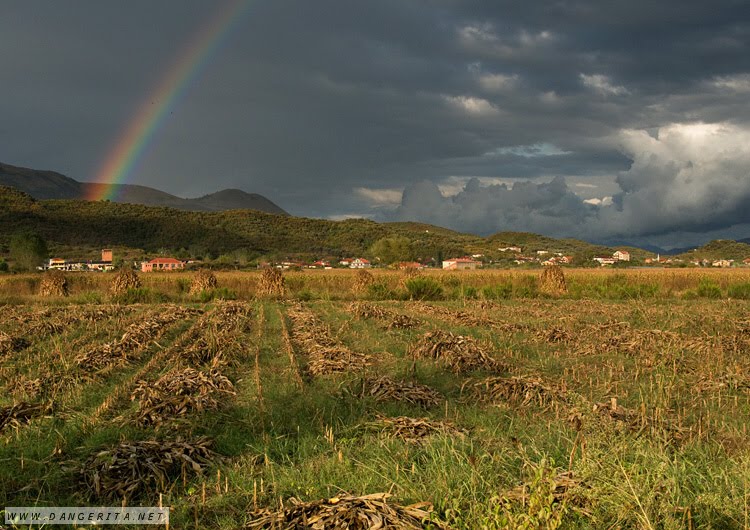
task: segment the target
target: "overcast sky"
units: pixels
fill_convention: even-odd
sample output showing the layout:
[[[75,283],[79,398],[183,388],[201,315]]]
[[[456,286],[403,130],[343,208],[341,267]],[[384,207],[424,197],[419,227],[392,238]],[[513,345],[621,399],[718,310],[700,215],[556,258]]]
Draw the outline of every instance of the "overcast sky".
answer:
[[[156,132],[144,157],[129,180],[190,198],[229,187],[264,194],[292,214],[336,219],[356,215],[382,220],[417,220],[482,234],[503,230],[523,230],[602,241],[624,240],[678,246],[717,237],[750,238],[750,3],[743,1],[559,1],[250,0],[242,18]],[[57,171],[82,181],[92,181],[131,119],[221,6],[221,1],[3,0],[0,4],[0,162]]]

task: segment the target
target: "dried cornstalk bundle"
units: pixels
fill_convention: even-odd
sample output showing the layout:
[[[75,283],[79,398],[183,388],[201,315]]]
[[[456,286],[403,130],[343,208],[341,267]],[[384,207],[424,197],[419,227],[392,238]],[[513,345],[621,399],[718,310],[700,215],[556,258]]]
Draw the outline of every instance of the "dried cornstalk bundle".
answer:
[[[554,328],[539,330],[536,335],[539,339],[551,343],[564,343],[569,342],[572,338],[571,334],[566,330],[562,328],[556,327],[552,327]]]
[[[420,443],[427,437],[434,435],[457,436],[463,437],[466,433],[466,431],[457,427],[452,422],[430,420],[429,418],[413,418],[405,416],[393,417],[378,415],[376,421],[365,424],[365,428],[368,430],[379,432],[392,437],[400,438],[409,443]]]
[[[229,379],[216,370],[205,372],[190,368],[168,372],[155,382],[139,381],[131,396],[131,400],[139,400],[139,405],[137,415],[137,423],[142,426],[153,425],[158,426],[171,419],[192,413],[207,410],[218,409],[222,396],[235,395],[234,387]]]
[[[75,361],[78,366],[85,370],[97,370],[113,364],[125,364],[141,350],[163,333],[169,325],[195,312],[191,310],[177,306],[165,306],[164,311],[150,318],[131,324],[126,330],[122,338],[96,347],[76,357]]]
[[[439,330],[425,334],[411,349],[411,354],[417,358],[434,359],[444,364],[455,373],[459,373],[477,369],[494,370],[507,370],[507,367],[490,356],[475,339]]]
[[[539,285],[540,292],[551,295],[558,295],[567,293],[566,281],[561,267],[557,265],[545,266],[540,276]]]
[[[25,375],[21,374],[11,377],[6,387],[8,392],[14,396],[23,396],[32,400],[38,397],[42,391],[43,387],[43,382],[41,378],[36,378],[32,379]]]
[[[16,352],[20,351],[28,347],[30,344],[27,340],[21,337],[14,337],[4,332],[0,332],[0,357]]]
[[[441,306],[430,305],[430,304],[419,303],[415,305],[419,311],[429,314],[433,314],[444,318],[462,325],[477,327],[484,326],[495,326],[499,323],[484,315],[477,315],[470,312],[460,310]]]
[[[211,362],[232,351],[232,347],[236,344],[234,336],[237,332],[245,329],[248,325],[248,318],[253,311],[248,304],[240,302],[225,302],[218,303],[215,310],[204,315],[191,331],[190,341],[185,343],[184,347],[180,352],[180,358],[195,366]]]
[[[369,319],[373,318],[378,319],[387,319],[392,317],[394,313],[380,306],[364,302],[355,302],[349,305],[350,312],[360,319]]]
[[[288,310],[288,314],[293,323],[292,330],[292,340],[309,358],[307,369],[311,375],[323,375],[360,370],[370,365],[369,356],[359,352],[352,351],[331,334],[329,328],[320,322],[313,313],[299,304],[297,304]]]
[[[420,530],[426,528],[448,528],[440,522],[431,520],[432,504],[425,502],[404,506],[386,502],[390,495],[385,492],[361,496],[342,495],[333,498],[310,502],[304,502],[291,498],[287,507],[277,510],[266,508],[250,513],[250,522],[245,526],[246,530],[272,529],[277,530],[292,530],[304,528],[315,530],[335,529],[361,530],[395,528],[407,530]]]
[[[16,428],[26,423],[29,423],[32,419],[43,415],[49,411],[49,406],[43,403],[34,404],[30,404],[26,402],[21,402],[13,405],[0,408],[0,433],[7,427],[12,427]]]
[[[359,371],[370,365],[369,357],[362,353],[352,351],[344,347],[321,347],[307,352],[310,358],[307,364],[307,369],[310,374],[314,376]]]
[[[410,316],[393,312],[380,306],[363,302],[355,302],[349,306],[350,311],[358,318],[363,319],[369,319],[371,318],[388,321],[385,325],[386,329],[402,329],[416,327],[422,323],[419,320]]]
[[[367,288],[375,282],[374,276],[368,271],[360,268],[357,272],[353,286],[353,291],[356,293],[361,293],[367,290]]]
[[[283,297],[285,294],[285,280],[282,273],[278,269],[270,268],[265,268],[261,274],[257,290],[257,294],[262,296]]]
[[[84,463],[80,470],[83,481],[93,497],[112,500],[131,499],[169,491],[176,480],[203,474],[216,458],[211,449],[212,441],[203,437],[189,441],[184,441],[178,438],[174,441],[160,441],[152,440],[120,443],[114,447],[100,452],[93,456]]]
[[[393,316],[391,320],[386,324],[386,329],[407,329],[420,326],[422,322],[417,319],[407,315],[402,314],[398,314]]]
[[[120,295],[125,293],[130,289],[136,289],[141,287],[141,282],[139,277],[135,271],[128,267],[124,267],[117,273],[110,286],[110,293],[113,295]]]
[[[564,390],[551,386],[538,377],[515,376],[511,377],[491,377],[469,384],[468,392],[480,401],[491,403],[512,403],[524,406],[532,404],[545,408],[551,407],[558,403],[567,401]]]
[[[216,276],[209,269],[200,269],[194,277],[188,294],[195,295],[217,288],[218,284]]]
[[[39,295],[46,297],[63,297],[68,296],[69,292],[68,282],[66,276],[61,272],[57,270],[52,270],[45,273],[40,284]]]
[[[379,402],[390,401],[407,402],[427,408],[439,404],[442,399],[441,394],[428,386],[408,381],[397,381],[385,376],[375,378],[365,378],[357,386],[358,397],[372,397]]]

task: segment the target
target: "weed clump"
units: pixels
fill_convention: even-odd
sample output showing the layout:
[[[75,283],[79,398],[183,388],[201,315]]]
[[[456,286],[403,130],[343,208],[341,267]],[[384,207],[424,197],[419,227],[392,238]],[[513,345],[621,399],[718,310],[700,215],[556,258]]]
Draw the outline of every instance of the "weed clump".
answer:
[[[412,300],[441,300],[443,297],[443,290],[440,284],[436,281],[430,278],[416,277],[405,282],[408,298]]]

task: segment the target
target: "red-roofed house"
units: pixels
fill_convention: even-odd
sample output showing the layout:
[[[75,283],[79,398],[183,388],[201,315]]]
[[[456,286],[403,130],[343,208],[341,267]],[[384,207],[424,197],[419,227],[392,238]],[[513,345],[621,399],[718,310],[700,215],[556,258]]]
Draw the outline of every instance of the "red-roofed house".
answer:
[[[184,262],[174,258],[155,258],[149,261],[141,263],[141,272],[167,271],[174,271],[184,269]]]
[[[369,268],[372,266],[371,265],[370,261],[364,258],[357,258],[353,260],[349,266],[351,268],[361,269],[365,268]]]

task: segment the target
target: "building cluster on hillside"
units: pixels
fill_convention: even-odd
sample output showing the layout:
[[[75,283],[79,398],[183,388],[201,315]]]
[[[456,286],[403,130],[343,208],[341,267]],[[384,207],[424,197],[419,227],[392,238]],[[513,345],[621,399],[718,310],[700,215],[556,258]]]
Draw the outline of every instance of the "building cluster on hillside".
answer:
[[[593,260],[598,262],[602,266],[613,265],[619,262],[627,262],[631,261],[631,256],[629,252],[624,250],[616,250],[611,256],[607,255],[599,256],[593,258]]]
[[[110,249],[103,249],[101,253],[101,260],[96,261],[68,260],[61,258],[54,257],[49,259],[47,264],[38,268],[41,270],[79,271],[84,272],[101,272],[114,270],[113,257],[113,251]]]

